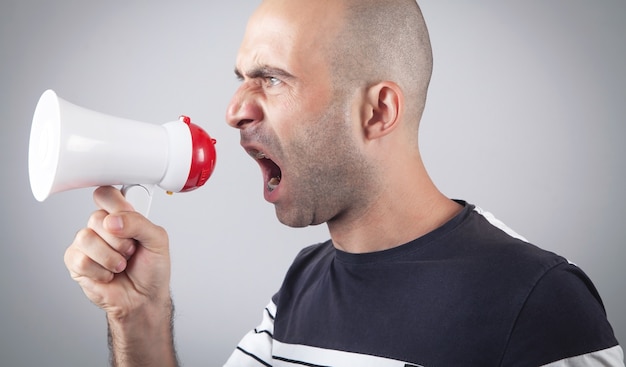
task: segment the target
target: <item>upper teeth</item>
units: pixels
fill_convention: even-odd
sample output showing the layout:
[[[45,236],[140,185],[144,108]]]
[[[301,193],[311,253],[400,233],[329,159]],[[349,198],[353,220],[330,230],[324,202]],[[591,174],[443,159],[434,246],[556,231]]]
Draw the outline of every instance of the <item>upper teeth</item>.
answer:
[[[251,150],[250,152],[249,150],[249,155],[256,159],[263,159],[267,158],[265,154],[265,153],[255,150]]]

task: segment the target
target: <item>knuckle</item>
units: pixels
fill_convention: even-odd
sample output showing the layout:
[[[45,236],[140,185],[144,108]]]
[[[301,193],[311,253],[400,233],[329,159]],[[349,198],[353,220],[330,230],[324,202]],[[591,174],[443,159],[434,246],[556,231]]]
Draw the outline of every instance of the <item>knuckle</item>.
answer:
[[[103,210],[99,210],[92,213],[88,220],[87,227],[90,228],[96,228],[101,226],[103,221],[107,214]]]
[[[98,282],[109,282],[113,279],[114,275],[112,272],[105,269],[98,265],[94,260],[87,256],[83,254],[74,258],[71,262],[70,271],[75,279],[82,277],[87,278],[94,280]]]
[[[76,233],[73,245],[71,246],[75,246],[80,247],[89,242],[93,239],[95,235],[94,231],[90,228],[83,228]]]
[[[90,228],[84,228],[77,232],[73,244],[66,250],[65,259],[68,268],[80,274],[84,274],[96,265],[112,271],[118,266],[122,256],[116,252],[110,245],[105,242]]]
[[[67,268],[71,271],[73,270],[71,266],[73,262],[73,257],[75,253],[75,251],[74,247],[71,246],[67,248],[64,254],[64,262]]]
[[[99,282],[105,283],[109,283],[110,282],[115,278],[115,274],[114,273],[110,271],[103,270],[94,275],[93,279]]]
[[[165,228],[161,226],[156,225],[155,228],[156,234],[160,237],[165,237],[167,236],[167,232]]]
[[[115,276],[114,272],[106,268],[106,266],[101,264],[100,260],[92,258],[85,252],[76,246],[76,244],[71,244],[66,250],[64,254],[64,262],[72,278],[83,286],[86,279],[89,279],[94,281],[107,283],[113,280]],[[114,257],[109,258],[111,259],[105,259],[102,263],[113,263]],[[84,236],[89,236],[89,231],[80,231],[81,235],[77,235],[77,237],[83,236],[83,233],[88,233]]]
[[[72,263],[73,263],[72,267],[73,269],[77,274],[86,275],[88,272],[93,263],[92,259],[87,256],[83,254],[80,254],[80,256],[77,256],[73,259]]]
[[[119,265],[122,260],[122,256],[115,252],[113,252],[104,256],[101,262],[100,261],[101,266],[108,270],[112,272],[116,272]]]
[[[137,243],[134,239],[127,239],[123,241],[122,241],[116,250],[121,254],[126,258],[129,258],[135,250]]]

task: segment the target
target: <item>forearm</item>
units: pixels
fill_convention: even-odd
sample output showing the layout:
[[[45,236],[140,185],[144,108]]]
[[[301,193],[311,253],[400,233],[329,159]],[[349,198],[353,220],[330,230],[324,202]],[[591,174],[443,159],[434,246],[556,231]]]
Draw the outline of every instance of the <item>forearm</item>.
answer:
[[[173,319],[174,311],[173,302],[169,302],[152,307],[147,307],[130,315],[121,317],[107,315],[111,364],[114,367],[164,366],[171,367],[178,367],[173,335]]]

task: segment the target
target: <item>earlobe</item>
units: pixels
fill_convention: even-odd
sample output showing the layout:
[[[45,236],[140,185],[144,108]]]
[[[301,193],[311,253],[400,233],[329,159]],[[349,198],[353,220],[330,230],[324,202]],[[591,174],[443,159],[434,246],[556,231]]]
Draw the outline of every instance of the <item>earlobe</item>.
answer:
[[[400,118],[403,106],[403,95],[402,91],[396,83],[385,81],[372,86],[367,90],[366,102],[364,106],[367,110],[364,115],[363,126],[365,137],[370,140],[376,139],[386,135],[395,130]]]

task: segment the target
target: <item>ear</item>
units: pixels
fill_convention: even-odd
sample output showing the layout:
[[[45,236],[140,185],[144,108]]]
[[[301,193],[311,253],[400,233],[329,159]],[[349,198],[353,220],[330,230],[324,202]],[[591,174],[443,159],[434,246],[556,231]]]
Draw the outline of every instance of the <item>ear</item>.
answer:
[[[402,91],[397,84],[389,81],[384,81],[369,87],[366,93],[366,100],[362,107],[362,117],[363,115],[362,125],[365,138],[369,140],[373,140],[386,135],[395,130],[399,123],[400,118],[404,104],[404,96]]]

